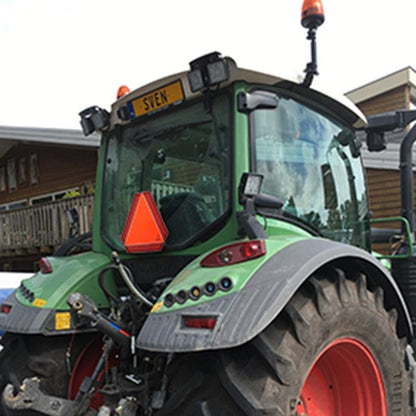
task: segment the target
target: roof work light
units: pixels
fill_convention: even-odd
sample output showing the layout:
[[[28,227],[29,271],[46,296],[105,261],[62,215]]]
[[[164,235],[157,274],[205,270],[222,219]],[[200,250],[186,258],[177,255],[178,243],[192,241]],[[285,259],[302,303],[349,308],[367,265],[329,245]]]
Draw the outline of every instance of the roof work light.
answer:
[[[196,92],[204,89],[208,89],[228,80],[229,78],[229,70],[227,62],[221,55],[219,52],[214,52],[196,59],[190,62],[191,71],[188,74],[188,78],[192,92]]]

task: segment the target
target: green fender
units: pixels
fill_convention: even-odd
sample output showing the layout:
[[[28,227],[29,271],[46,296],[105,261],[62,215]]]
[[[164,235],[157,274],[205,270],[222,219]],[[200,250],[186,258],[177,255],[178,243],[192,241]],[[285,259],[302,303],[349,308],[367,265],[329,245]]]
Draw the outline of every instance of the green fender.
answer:
[[[69,307],[66,302],[67,297],[74,292],[81,292],[92,298],[99,308],[108,307],[108,303],[102,291],[99,287],[97,277],[101,270],[110,263],[110,259],[103,254],[90,252],[66,257],[52,257],[48,258],[53,270],[52,272],[47,274],[37,273],[32,277],[22,281],[20,287],[13,292],[4,302],[10,308],[8,313],[0,312],[0,330],[16,333],[29,334],[61,335],[72,332],[74,324],[69,313]],[[111,278],[108,285],[113,284]]]
[[[194,306],[162,313],[153,313],[149,315],[137,339],[137,347],[148,350],[171,352],[186,352],[217,349],[234,347],[248,342],[265,329],[277,316],[295,293],[310,276],[327,263],[337,261],[347,261],[357,265],[373,282],[384,290],[388,309],[395,307],[398,313],[399,336],[412,337],[412,328],[410,318],[404,300],[394,279],[378,260],[362,249],[320,238],[308,238],[290,244],[266,260],[254,273],[241,290]],[[215,317],[218,321],[213,329],[192,329],[184,327],[184,317]]]

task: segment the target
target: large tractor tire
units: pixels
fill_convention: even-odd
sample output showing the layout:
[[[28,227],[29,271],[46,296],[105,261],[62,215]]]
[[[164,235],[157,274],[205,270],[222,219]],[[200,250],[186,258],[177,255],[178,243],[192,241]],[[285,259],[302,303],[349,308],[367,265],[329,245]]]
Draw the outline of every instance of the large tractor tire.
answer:
[[[0,354],[0,396],[6,384],[10,383],[14,385],[16,392],[25,378],[38,377],[40,381],[40,386],[43,393],[64,398],[68,397],[68,388],[71,377],[70,372],[75,363],[80,352],[91,339],[91,335],[61,336],[46,337],[41,335],[24,335],[5,333],[0,341],[3,348]],[[4,405],[0,403],[0,415],[13,415],[13,413],[6,410]],[[71,357],[67,357],[67,352],[71,353]],[[25,416],[33,413],[25,412]]]
[[[326,270],[325,277],[314,276],[297,292],[277,319],[252,341],[241,347],[215,352],[200,354],[185,354],[171,365],[171,395],[164,409],[157,415],[206,416],[214,415],[231,416],[243,415],[306,416],[396,416],[409,414],[410,377],[405,358],[406,341],[398,338],[396,331],[396,310],[385,310],[383,291],[379,288],[368,288],[365,276],[361,274],[347,278],[340,269]]]

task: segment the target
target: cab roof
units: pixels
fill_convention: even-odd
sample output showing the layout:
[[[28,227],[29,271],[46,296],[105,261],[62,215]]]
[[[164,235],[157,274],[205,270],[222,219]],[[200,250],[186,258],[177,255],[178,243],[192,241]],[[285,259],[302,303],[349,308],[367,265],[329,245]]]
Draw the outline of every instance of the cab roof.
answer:
[[[237,66],[234,60],[227,57],[226,60],[228,64],[230,77],[227,81],[221,84],[221,88],[227,86],[239,81],[244,81],[248,83],[260,84],[272,86],[278,86],[306,97],[330,109],[335,113],[345,122],[358,130],[366,125],[366,118],[358,108],[349,100],[344,96],[332,97],[311,88],[304,87],[296,81],[251,70],[244,69]],[[165,86],[173,83],[179,80],[182,86],[184,99],[187,100],[203,95],[200,91],[196,92],[192,92],[189,84],[188,77],[189,70],[165,77],[141,87],[129,93],[118,100],[112,105],[111,118],[111,125],[122,124],[126,124],[132,120],[120,117],[120,109],[125,108],[136,99],[147,95]]]

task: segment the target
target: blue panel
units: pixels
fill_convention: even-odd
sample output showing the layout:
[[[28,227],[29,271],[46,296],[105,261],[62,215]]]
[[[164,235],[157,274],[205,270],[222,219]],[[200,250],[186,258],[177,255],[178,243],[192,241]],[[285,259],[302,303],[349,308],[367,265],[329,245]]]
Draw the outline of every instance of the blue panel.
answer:
[[[136,115],[135,117],[134,109],[132,103],[132,101],[129,101],[127,104],[128,109],[130,117],[132,120],[135,119]]]
[[[0,305],[12,292],[16,289],[0,289]]]

